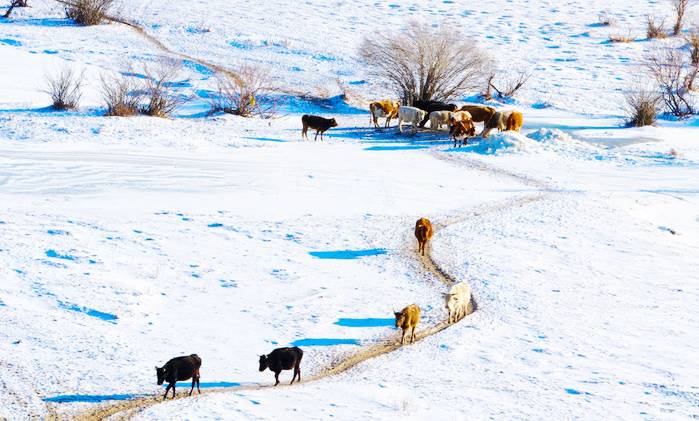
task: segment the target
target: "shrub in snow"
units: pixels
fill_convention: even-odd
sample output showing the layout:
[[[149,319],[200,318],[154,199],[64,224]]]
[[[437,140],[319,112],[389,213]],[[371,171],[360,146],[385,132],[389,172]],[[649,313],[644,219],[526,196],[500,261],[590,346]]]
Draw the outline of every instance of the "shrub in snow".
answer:
[[[654,17],[648,16],[647,19],[647,39],[658,39],[667,37],[667,34],[665,32],[665,20],[656,21]]]
[[[652,125],[656,122],[657,114],[657,109],[661,99],[657,92],[643,87],[643,85],[639,85],[625,94],[625,109],[628,125],[638,127]]]
[[[211,113],[222,112],[247,117],[252,116],[254,112],[258,112],[262,117],[269,117],[274,114],[275,109],[274,104],[263,108],[259,102],[265,94],[272,91],[270,75],[268,71],[262,67],[251,65],[246,65],[239,68],[236,73],[219,77],[218,82],[218,92],[216,96],[212,98],[210,102],[211,108]]]
[[[101,92],[103,100],[107,110],[105,116],[132,116],[139,113],[139,108],[142,96],[142,92],[138,90],[139,87],[133,78],[122,75],[116,76],[109,76],[103,75],[101,78]]]
[[[678,35],[682,29],[684,17],[687,8],[694,0],[670,0],[675,10],[676,14],[676,18],[675,23],[673,27],[673,35]]]
[[[46,87],[43,91],[50,95],[52,100],[52,108],[56,110],[69,110],[78,108],[80,99],[82,95],[81,89],[84,81],[84,72],[78,73],[73,69],[66,67],[56,74],[46,76]]]
[[[77,24],[89,26],[94,25],[99,25],[103,20],[107,19],[110,10],[113,4],[114,0],[73,0],[64,2],[66,4],[65,9],[66,16],[70,19],[74,20]]]
[[[449,101],[481,86],[490,65],[488,58],[478,47],[474,37],[465,38],[450,25],[443,25],[436,29],[428,25],[412,22],[401,31],[382,30],[372,32],[364,38],[360,48],[360,55],[370,68],[370,72],[390,85],[406,106],[416,100],[432,100]]]
[[[671,48],[666,49],[654,52],[647,56],[645,66],[647,71],[655,80],[657,84],[661,100],[672,115],[679,117],[684,117],[694,113],[694,99],[691,94],[692,85],[697,73],[697,67],[687,65],[685,58],[681,51]]]
[[[175,92],[175,80],[181,69],[181,63],[177,61],[161,61],[154,69],[144,66],[144,73],[146,77],[143,91],[147,104],[141,108],[141,112],[146,115],[158,117],[169,117],[177,107],[185,102],[189,99],[179,95]]]

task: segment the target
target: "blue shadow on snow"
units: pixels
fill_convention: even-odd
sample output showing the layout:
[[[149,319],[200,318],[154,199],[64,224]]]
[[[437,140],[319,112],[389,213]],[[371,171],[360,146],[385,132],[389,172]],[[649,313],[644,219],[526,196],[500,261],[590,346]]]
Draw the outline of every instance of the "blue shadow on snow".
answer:
[[[396,321],[392,318],[339,318],[337,322],[333,324],[346,327],[374,327],[393,326]]]
[[[324,259],[334,259],[349,260],[369,256],[382,255],[387,254],[387,250],[382,248],[374,248],[376,249],[356,250],[347,250],[325,251],[314,251],[308,253],[315,258]]]
[[[345,345],[359,345],[359,342],[355,339],[324,338],[307,338],[303,339],[297,340],[291,343],[292,346],[322,346]]]
[[[103,312],[74,304],[61,301],[57,301],[60,308],[68,310],[85,314],[91,317],[94,317],[107,322],[115,323],[118,318],[117,316],[112,314]]]
[[[85,403],[98,403],[106,401],[119,401],[128,400],[140,397],[147,396],[143,394],[122,394],[100,395],[84,395],[76,394],[74,395],[61,395],[45,398],[42,400],[46,402],[63,403],[72,403],[76,402]]]

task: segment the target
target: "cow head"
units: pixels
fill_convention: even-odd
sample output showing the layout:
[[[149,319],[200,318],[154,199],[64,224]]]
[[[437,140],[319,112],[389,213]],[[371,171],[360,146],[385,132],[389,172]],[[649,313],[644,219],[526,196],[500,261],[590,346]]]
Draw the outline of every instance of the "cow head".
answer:
[[[404,324],[406,317],[406,315],[402,312],[395,312],[394,310],[395,321],[395,325],[396,327],[400,327]]]
[[[265,355],[260,355],[259,362],[259,371],[261,372],[268,368],[269,364],[269,360],[267,356]]]
[[[330,123],[330,127],[337,127],[338,125],[338,124],[335,119],[336,118],[332,118]]]
[[[166,375],[166,371],[164,367],[160,368],[156,366],[155,369],[156,369],[157,379],[157,385],[161,385],[164,383]]]

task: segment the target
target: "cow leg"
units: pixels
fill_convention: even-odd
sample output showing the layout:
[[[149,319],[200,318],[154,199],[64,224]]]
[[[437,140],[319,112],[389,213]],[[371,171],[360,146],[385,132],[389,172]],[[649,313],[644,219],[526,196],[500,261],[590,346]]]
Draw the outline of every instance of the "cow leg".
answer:
[[[199,394],[201,394],[200,387],[200,376],[201,375],[197,374],[197,389]]]
[[[412,329],[411,339],[411,343],[413,343],[415,338],[415,332],[416,326],[413,326]]]
[[[390,122],[391,118],[389,117],[386,118],[385,126],[386,128],[390,127]]]
[[[317,129],[314,139],[314,141],[317,141],[317,137],[318,137],[319,132]]]
[[[321,131],[320,133],[321,139],[321,141],[324,141],[323,137],[323,133],[325,132]]]
[[[488,129],[483,129],[485,130],[481,133],[481,137],[483,138],[487,138],[492,130],[492,128],[486,128]]]
[[[275,374],[275,381],[276,381],[274,385],[275,386],[277,386],[279,383],[279,377],[280,371],[276,371]]]
[[[406,332],[407,329],[403,329],[402,332],[401,341],[401,345],[405,344],[404,343],[404,340]]]
[[[399,117],[398,126],[399,131],[402,135],[403,131],[402,128],[402,124],[403,120],[400,118]]]
[[[163,400],[165,400],[167,397],[169,391],[172,385],[169,382],[166,388],[165,393],[163,396]]]
[[[176,395],[176,380],[173,384],[172,382],[172,399],[174,399]]]
[[[296,370],[295,370],[297,374],[298,378],[298,382],[302,381],[301,380],[300,359],[297,363]]]
[[[192,380],[191,388],[190,391],[189,396],[192,396],[193,390],[195,386],[196,382],[196,375],[193,375]]]

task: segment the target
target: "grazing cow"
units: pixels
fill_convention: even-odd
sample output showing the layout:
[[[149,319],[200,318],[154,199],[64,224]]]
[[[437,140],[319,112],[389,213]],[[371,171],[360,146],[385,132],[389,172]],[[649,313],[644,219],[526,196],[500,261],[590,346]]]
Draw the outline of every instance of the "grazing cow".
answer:
[[[320,132],[322,142],[323,138],[323,133],[332,127],[337,127],[338,125],[334,118],[328,119],[321,117],[313,115],[303,115],[302,118],[302,137],[308,139],[307,135],[307,131],[309,127],[316,130],[314,141],[317,140],[318,135]]]
[[[420,123],[420,127],[424,127],[429,119],[429,113],[436,111],[449,111],[453,112],[458,110],[458,106],[454,104],[451,104],[443,102],[430,100],[426,101],[420,100],[413,100],[413,106],[420,109],[424,110],[427,114]]]
[[[416,131],[418,126],[420,122],[427,114],[425,111],[414,107],[402,106],[399,110],[399,119],[398,124],[399,132],[403,134],[402,126],[403,122],[411,123],[414,131]]]
[[[418,252],[424,256],[426,243],[431,239],[433,233],[433,229],[430,221],[426,218],[420,218],[415,225],[415,235],[418,241]]]
[[[449,119],[452,113],[451,111],[434,111],[429,114],[430,127],[435,130],[439,130],[442,125],[449,125]]]
[[[166,380],[168,383],[163,399],[165,400],[171,387],[172,389],[172,397],[174,400],[176,393],[175,387],[177,381],[192,379],[192,384],[189,395],[192,395],[195,383],[200,394],[200,369],[202,361],[200,357],[195,354],[191,354],[193,355],[177,357],[170,360],[161,368],[156,367],[157,379],[157,384],[162,385]]]
[[[492,107],[483,105],[465,105],[460,108],[460,111],[466,111],[470,113],[474,122],[481,122],[485,123],[496,113],[496,109]]]
[[[420,308],[415,304],[410,304],[399,312],[394,312],[396,322],[394,326],[402,328],[401,345],[403,345],[405,336],[408,329],[412,328],[410,342],[413,343],[415,338],[415,329],[419,321],[420,315]]]
[[[267,355],[261,355],[259,361],[259,371],[262,372],[268,368],[275,373],[275,378],[276,382],[274,386],[279,385],[279,375],[282,370],[295,370],[290,384],[292,384],[297,377],[299,382],[301,381],[301,377],[300,366],[303,355],[303,351],[297,347],[285,347],[283,348],[277,348]]]
[[[470,306],[471,294],[471,290],[469,284],[463,281],[452,286],[452,287],[449,293],[445,295],[445,305],[449,312],[448,323],[452,323],[456,322],[465,316],[469,314],[471,310]]]
[[[389,127],[391,119],[396,118],[398,114],[400,107],[400,103],[396,101],[385,100],[383,101],[377,101],[370,103],[369,107],[370,109],[370,122],[373,122],[375,128],[380,128],[378,122],[378,118],[382,117],[386,117],[385,127]]]
[[[454,147],[456,147],[459,142],[457,141],[461,140],[461,144],[459,146],[468,144],[468,138],[475,136],[475,127],[471,121],[471,123],[463,121],[455,121],[450,127],[450,134],[454,142]]]
[[[521,112],[517,111],[498,111],[485,123],[483,132],[481,134],[482,138],[487,138],[490,132],[494,129],[498,129],[498,131],[508,131],[513,130],[519,132],[523,124],[523,116]]]

